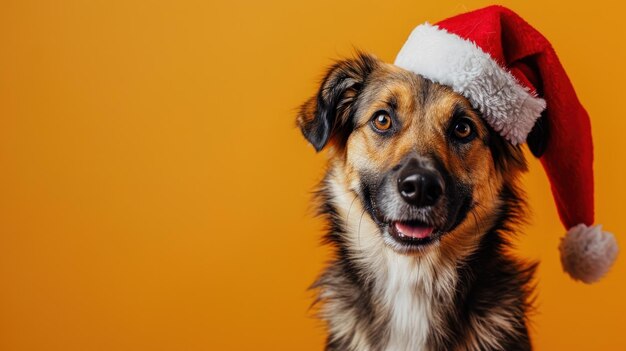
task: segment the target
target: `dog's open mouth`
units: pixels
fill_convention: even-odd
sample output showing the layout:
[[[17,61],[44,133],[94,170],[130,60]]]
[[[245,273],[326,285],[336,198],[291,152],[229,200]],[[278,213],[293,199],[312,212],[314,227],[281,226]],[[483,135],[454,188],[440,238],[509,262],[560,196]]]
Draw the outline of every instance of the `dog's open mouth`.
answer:
[[[434,234],[436,231],[434,227],[421,221],[394,221],[389,224],[388,231],[390,235],[395,241],[404,246],[415,247],[429,244],[434,241]]]

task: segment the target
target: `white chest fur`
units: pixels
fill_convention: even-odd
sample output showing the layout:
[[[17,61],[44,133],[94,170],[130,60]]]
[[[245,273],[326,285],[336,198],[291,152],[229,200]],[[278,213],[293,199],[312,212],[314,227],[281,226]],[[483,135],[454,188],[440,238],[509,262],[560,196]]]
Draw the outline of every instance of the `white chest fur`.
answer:
[[[387,258],[388,265],[385,274],[380,281],[385,283],[382,289],[384,302],[390,313],[390,334],[386,350],[390,351],[411,350],[427,350],[427,338],[435,318],[432,307],[432,295],[428,294],[427,288],[432,280],[428,265],[418,261],[414,258],[400,256],[391,253]]]

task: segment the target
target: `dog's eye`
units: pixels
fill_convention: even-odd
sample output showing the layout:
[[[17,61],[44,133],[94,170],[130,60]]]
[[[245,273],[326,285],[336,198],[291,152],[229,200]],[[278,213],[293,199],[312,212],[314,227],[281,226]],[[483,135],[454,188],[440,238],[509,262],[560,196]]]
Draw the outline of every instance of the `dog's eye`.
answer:
[[[474,133],[473,123],[466,118],[462,118],[453,124],[452,133],[454,137],[458,140],[462,142],[468,142],[473,139]]]
[[[471,127],[467,122],[463,121],[456,123],[454,129],[455,136],[459,138],[464,138],[468,137],[471,133],[472,131]]]
[[[390,129],[392,125],[392,119],[386,112],[382,111],[375,114],[373,120],[372,118],[372,123],[375,129],[379,131],[386,131]]]

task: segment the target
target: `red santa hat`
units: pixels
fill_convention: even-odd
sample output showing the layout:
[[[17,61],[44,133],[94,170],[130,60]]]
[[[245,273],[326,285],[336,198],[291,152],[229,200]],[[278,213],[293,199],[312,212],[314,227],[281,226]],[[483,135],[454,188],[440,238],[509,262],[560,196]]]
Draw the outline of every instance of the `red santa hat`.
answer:
[[[553,194],[561,221],[568,230],[559,247],[563,269],[574,279],[589,283],[599,280],[609,269],[616,258],[618,250],[616,240],[612,234],[601,230],[601,225],[594,225],[594,212],[593,151],[589,116],[579,101],[568,77],[548,40],[513,11],[500,6],[491,6],[444,20],[434,25],[426,23],[415,28],[397,56],[395,64],[431,80],[450,87],[467,98],[491,126],[512,144],[523,143],[540,116],[544,115],[550,135],[540,160],[549,178]]]

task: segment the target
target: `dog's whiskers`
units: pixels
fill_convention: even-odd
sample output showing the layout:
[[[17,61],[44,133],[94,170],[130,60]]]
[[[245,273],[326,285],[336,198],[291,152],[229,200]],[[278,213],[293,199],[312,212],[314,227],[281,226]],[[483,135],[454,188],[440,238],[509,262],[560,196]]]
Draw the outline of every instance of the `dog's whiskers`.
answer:
[[[358,196],[357,194],[354,194],[354,197],[350,205],[348,212],[347,211],[346,222],[350,221],[349,220],[349,216],[350,216],[351,209]]]
[[[357,236],[358,247],[361,248],[361,239],[360,235],[361,229],[361,223],[364,215],[366,211],[364,208],[363,210],[360,217]]]

